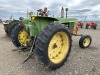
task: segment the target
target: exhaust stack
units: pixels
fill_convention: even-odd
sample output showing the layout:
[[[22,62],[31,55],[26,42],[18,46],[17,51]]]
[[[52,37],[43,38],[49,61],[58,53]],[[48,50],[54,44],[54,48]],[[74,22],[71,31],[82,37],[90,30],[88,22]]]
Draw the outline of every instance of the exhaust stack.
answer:
[[[64,18],[64,8],[62,6],[61,13],[61,18]]]

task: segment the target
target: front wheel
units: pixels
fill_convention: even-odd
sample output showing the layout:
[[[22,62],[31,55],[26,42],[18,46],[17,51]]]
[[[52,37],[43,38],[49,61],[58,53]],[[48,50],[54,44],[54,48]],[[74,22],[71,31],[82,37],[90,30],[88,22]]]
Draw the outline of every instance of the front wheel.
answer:
[[[69,56],[71,50],[72,40],[71,35],[68,29],[65,28],[67,27],[60,25],[62,24],[55,23],[53,24],[51,24],[44,28],[40,33],[37,38],[35,45],[35,49],[37,56],[38,59],[47,67],[49,68],[47,69],[51,69],[53,70],[58,68],[62,66],[65,62]]]
[[[80,38],[79,42],[79,46],[82,48],[88,48],[90,45],[92,41],[92,39],[90,35],[84,35]]]

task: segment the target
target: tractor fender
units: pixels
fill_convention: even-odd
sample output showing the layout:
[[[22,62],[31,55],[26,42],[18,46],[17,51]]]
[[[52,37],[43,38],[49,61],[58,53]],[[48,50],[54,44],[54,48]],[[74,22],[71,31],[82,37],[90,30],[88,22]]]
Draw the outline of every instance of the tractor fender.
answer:
[[[34,37],[38,35],[38,33],[39,33],[35,23],[31,23],[30,21],[30,23],[25,25],[25,27],[28,33],[31,37]]]

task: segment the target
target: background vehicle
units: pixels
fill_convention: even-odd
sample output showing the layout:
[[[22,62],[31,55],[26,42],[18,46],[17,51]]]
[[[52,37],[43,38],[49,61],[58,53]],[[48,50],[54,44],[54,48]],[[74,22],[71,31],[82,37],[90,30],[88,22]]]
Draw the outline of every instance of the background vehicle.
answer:
[[[97,27],[97,26],[96,22],[88,22],[86,25],[86,29],[91,28],[96,29]]]
[[[79,21],[77,24],[78,27],[83,28],[83,22]]]

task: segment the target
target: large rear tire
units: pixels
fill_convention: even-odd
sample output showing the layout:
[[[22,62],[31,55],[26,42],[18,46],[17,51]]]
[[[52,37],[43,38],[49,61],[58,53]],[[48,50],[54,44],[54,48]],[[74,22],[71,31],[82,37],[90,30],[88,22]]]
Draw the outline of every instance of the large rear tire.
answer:
[[[6,35],[9,36],[10,36],[7,30],[5,30]]]
[[[58,68],[62,66],[65,62],[66,60],[67,62],[67,58],[68,58],[71,51],[72,40],[71,35],[71,34],[68,29],[64,26],[60,24],[56,23],[52,24],[51,24],[44,28],[40,33],[37,38],[35,45],[35,49],[37,57],[47,68],[53,70]]]
[[[15,20],[11,21],[8,25],[9,29],[5,31],[8,36],[11,36],[12,31],[15,26],[19,24],[17,23],[21,23],[17,20]]]
[[[9,36],[11,36],[13,28],[17,25],[19,24],[17,23],[16,23],[12,26],[11,26],[8,32],[9,32]]]
[[[5,31],[8,36],[12,36],[11,35],[13,29],[17,24],[18,23],[14,24],[8,29],[10,30],[5,30]],[[10,24],[9,23],[9,25],[10,25]]]
[[[30,41],[30,39],[27,32],[26,31],[20,24],[19,22],[18,26],[17,24],[12,31],[11,37],[12,39],[13,44],[17,47],[23,46],[26,47],[28,42]]]

